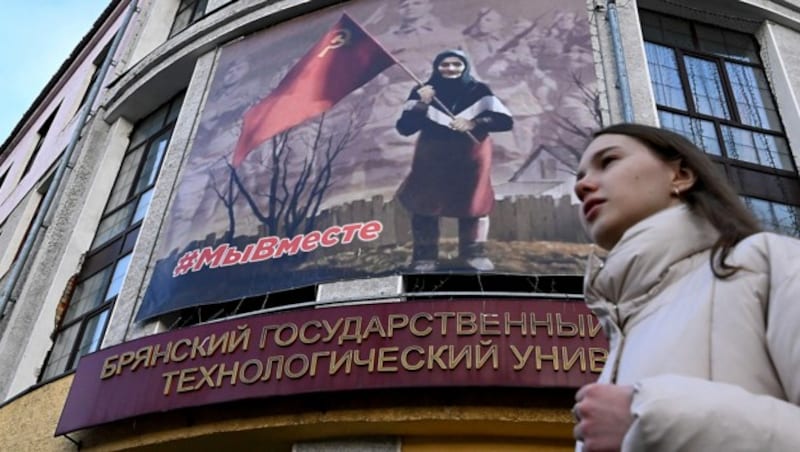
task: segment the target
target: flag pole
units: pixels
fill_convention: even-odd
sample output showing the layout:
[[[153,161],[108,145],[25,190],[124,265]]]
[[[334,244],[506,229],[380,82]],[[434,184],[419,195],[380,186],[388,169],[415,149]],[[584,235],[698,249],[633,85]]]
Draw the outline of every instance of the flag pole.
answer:
[[[403,69],[421,88],[424,84],[409,68],[399,61],[390,53],[384,48],[384,49],[391,58],[395,60],[402,70]],[[433,100],[439,108],[448,115],[451,119],[455,119],[455,115],[434,95]],[[472,134],[470,130],[466,130],[465,132],[472,140],[475,144],[479,144],[479,140]],[[381,44],[377,41],[379,46],[383,48]]]
[[[419,79],[408,67],[396,58],[394,56],[389,50],[384,47],[382,43],[373,36],[370,33],[354,20],[350,18],[355,24],[383,50],[386,54],[390,56],[393,61],[422,88],[424,82]],[[454,114],[434,95],[433,100],[439,108],[452,119],[456,118]],[[480,142],[472,133],[469,129],[465,133],[470,137],[474,144],[479,144]],[[346,13],[342,13],[349,17],[351,17]]]

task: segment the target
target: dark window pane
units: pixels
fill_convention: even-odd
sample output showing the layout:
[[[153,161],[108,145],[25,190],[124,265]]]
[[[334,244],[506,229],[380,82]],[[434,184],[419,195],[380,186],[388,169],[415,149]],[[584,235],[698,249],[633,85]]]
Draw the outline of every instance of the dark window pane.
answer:
[[[759,61],[758,53],[753,39],[748,35],[728,30],[710,27],[702,25],[697,25],[696,28],[699,44],[702,51],[737,60],[758,63]]]
[[[89,319],[84,330],[77,353],[77,358],[81,357],[98,349],[99,348],[110,312],[110,308],[105,310],[104,310]],[[76,358],[73,368],[77,365],[77,360]]]
[[[678,71],[675,53],[673,49],[652,43],[646,42],[645,46],[650,74],[652,78],[652,84],[657,104],[671,107],[683,110],[687,110],[685,97]]]
[[[188,8],[178,13],[173,24],[170,34],[172,36],[187,28],[189,25],[192,18],[192,14],[193,12],[191,8]]]
[[[729,157],[736,159],[784,170],[793,170],[792,158],[787,144],[784,138],[723,125],[722,130],[723,139]]]
[[[140,144],[146,139],[154,134],[164,126],[167,112],[166,105],[147,117],[137,124],[133,132],[129,146],[131,148],[132,148]]]
[[[137,200],[133,199],[112,214],[105,217],[101,222],[96,233],[92,248],[96,248],[123,231],[132,223],[133,214],[137,204]]]
[[[776,107],[773,102],[769,86],[762,70],[760,69],[733,63],[726,63],[726,68],[732,87],[736,104],[742,123],[756,127],[778,131],[782,130]]]
[[[135,193],[138,193],[154,184],[170,137],[170,133],[166,133],[151,143],[148,147],[146,159],[143,165],[136,187]]]
[[[182,107],[183,95],[180,95],[173,101],[171,103],[168,110],[169,110],[168,116],[166,118],[165,122],[170,123],[176,120],[180,110],[181,105]]]
[[[123,161],[105,211],[107,213],[115,209],[127,200],[131,195],[131,189],[142,157],[143,147],[140,147],[128,153]]]
[[[113,266],[108,266],[102,270],[81,283],[77,286],[64,318],[64,323],[68,323],[81,315],[94,309],[102,304],[105,300],[106,286],[112,271]]]
[[[139,197],[139,201],[137,203],[136,209],[131,220],[131,224],[135,223],[143,219],[146,213],[153,195],[153,188],[145,192]]]
[[[765,230],[795,236],[800,235],[800,207],[748,197],[742,197],[743,200],[763,226]]]
[[[48,359],[46,368],[42,376],[43,379],[48,379],[61,374],[68,370],[67,368],[70,356],[77,337],[77,334],[80,329],[80,323],[77,323],[60,332],[51,351]]]
[[[691,29],[689,23],[683,20],[663,16],[645,11],[640,11],[640,17],[645,40],[657,42],[670,45],[681,48],[690,49],[694,47],[692,39]]]
[[[120,290],[130,262],[132,254],[128,254],[117,262],[115,265],[113,274],[104,299],[107,302],[111,300],[117,296]]]
[[[707,153],[715,155],[721,155],[721,150],[714,126],[712,122],[659,110],[659,117],[662,127],[676,132],[684,136]]]
[[[207,5],[207,0],[199,0],[195,6],[193,15],[192,22],[196,22],[204,16],[206,7]]]
[[[730,119],[730,114],[728,109],[723,91],[722,82],[717,65],[711,61],[694,57],[687,56],[685,59],[686,69],[692,95],[697,111],[701,113],[721,118]]]

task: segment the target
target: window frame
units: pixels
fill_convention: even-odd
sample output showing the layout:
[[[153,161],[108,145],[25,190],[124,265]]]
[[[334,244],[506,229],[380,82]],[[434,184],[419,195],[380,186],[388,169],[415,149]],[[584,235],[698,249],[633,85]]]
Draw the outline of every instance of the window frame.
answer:
[[[33,150],[27,160],[23,170],[18,179],[22,180],[29,172],[32,168],[37,158],[43,144],[47,136],[56,116],[60,109],[61,105],[59,104],[41,126],[37,132],[37,140]]]
[[[108,207],[120,176],[124,159],[138,149],[147,149],[163,140],[166,152],[177,120],[177,113],[182,105],[184,93],[180,93],[161,105],[139,121],[130,134],[132,138],[136,132],[137,127],[144,124],[147,119],[163,113],[160,126],[150,131],[145,138],[137,143],[129,143],[118,169],[114,184],[107,200],[90,249],[86,254],[74,284],[65,295],[68,301],[51,336],[53,342],[39,374],[39,380],[54,378],[74,370],[82,354],[80,349],[88,329],[88,325],[105,311],[109,311],[109,318],[119,294],[106,298],[118,264],[132,253],[146,215],[134,220],[135,208],[126,221],[127,225],[119,231],[97,243],[94,243],[103,222],[131,203],[138,204],[144,194],[153,189],[164,160],[165,152],[160,157],[156,166],[152,171],[155,176],[152,182],[141,188],[137,188],[147,162],[148,152],[142,152],[138,161],[124,199],[112,209]],[[76,289],[99,273],[111,269],[99,288],[103,298],[97,305],[70,318],[70,310],[82,308],[75,301]],[[76,326],[78,328],[72,344],[68,346],[69,352],[58,357],[51,356],[60,336]],[[108,317],[99,330],[101,341],[108,327]],[[61,361],[65,355],[67,361]],[[53,365],[59,366],[53,371]],[[57,358],[57,363],[52,362]]]
[[[643,35],[643,43],[646,47],[648,43],[670,49],[675,57],[675,69],[680,82],[686,110],[659,103],[654,96],[654,101],[660,122],[662,112],[693,120],[704,121],[712,124],[720,155],[707,152],[708,157],[720,168],[739,194],[749,197],[792,206],[800,206],[800,179],[795,156],[790,147],[774,91],[769,83],[764,63],[760,55],[760,45],[753,34],[644,8],[640,9],[640,25]],[[754,68],[764,76],[769,88],[769,95],[780,125],[780,130],[756,127],[743,122],[727,63]],[[791,162],[791,168],[785,169],[732,158],[726,142],[725,127],[732,127],[750,132],[779,138],[786,144]],[[717,69],[726,107],[730,114],[728,119],[699,112],[695,103],[686,62],[686,57],[712,61]],[[743,59],[704,51],[698,31],[698,26],[741,35],[748,38],[759,61],[747,61]],[[656,36],[649,36],[645,26],[653,26],[648,17],[681,21],[688,25],[693,48],[686,48],[688,41],[684,44]],[[650,86],[655,88],[653,74],[650,75]],[[652,62],[646,54],[648,67]],[[760,156],[765,155],[764,151],[758,151]],[[659,22],[659,29],[664,29]]]
[[[204,17],[207,6],[208,0],[178,0],[178,7],[174,16],[173,19],[168,37],[171,38],[189,27]],[[189,19],[185,24],[178,24],[178,18],[190,8]]]

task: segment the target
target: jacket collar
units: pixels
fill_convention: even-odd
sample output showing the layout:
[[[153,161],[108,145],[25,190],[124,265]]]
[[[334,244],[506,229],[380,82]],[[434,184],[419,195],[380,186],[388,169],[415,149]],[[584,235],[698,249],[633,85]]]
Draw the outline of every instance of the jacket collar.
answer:
[[[611,315],[613,321],[621,325],[627,317],[637,310],[650,297],[646,297],[665,276],[675,263],[712,247],[719,235],[715,228],[703,218],[691,212],[684,203],[654,214],[629,228],[608,255],[604,264],[594,255],[590,256],[584,281],[584,291],[588,306],[600,317]]]

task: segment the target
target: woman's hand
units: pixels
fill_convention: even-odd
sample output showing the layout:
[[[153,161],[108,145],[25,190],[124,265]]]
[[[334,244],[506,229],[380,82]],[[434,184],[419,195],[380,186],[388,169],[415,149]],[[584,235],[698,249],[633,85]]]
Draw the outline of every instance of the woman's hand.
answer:
[[[632,386],[622,386],[610,384],[594,384],[584,385],[576,394],[576,403],[573,408],[573,412],[576,422],[574,429],[575,438],[583,442],[583,451],[590,452],[619,451],[624,437],[633,420],[630,410],[634,390]]]
[[[435,96],[435,92],[434,88],[430,85],[425,85],[421,87],[416,91],[420,97],[420,101],[426,104],[430,104]]]
[[[471,120],[463,118],[457,117],[450,123],[451,129],[461,132],[465,132],[470,131],[475,128],[475,123]]]

